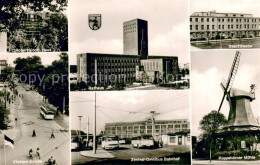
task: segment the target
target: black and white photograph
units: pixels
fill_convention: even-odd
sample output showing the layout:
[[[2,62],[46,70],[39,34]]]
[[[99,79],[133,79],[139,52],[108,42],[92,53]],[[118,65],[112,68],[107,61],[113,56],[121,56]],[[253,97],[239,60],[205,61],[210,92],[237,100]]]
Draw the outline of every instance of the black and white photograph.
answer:
[[[0,52],[10,52],[14,53],[27,52],[55,52],[68,51],[68,30],[67,7],[67,0],[17,0],[13,1],[5,0],[1,0],[0,5]]]
[[[72,164],[128,164],[132,163],[151,164],[190,164],[190,150],[191,146],[190,133],[190,108],[189,104],[190,94],[189,90],[183,90],[179,91],[132,91],[124,92],[120,91],[106,92],[70,92],[71,123],[71,156]],[[158,99],[154,99],[156,96]]]
[[[70,8],[69,13],[70,24],[69,29],[70,34],[69,45],[71,54],[70,59],[70,64],[71,70],[70,77],[71,81],[70,88],[72,91],[125,90],[157,90],[180,89],[189,89],[189,24],[188,19],[189,15],[188,6],[188,1],[168,0],[159,1],[155,0],[147,1],[149,0],[142,1],[136,0],[130,1],[116,0],[110,1],[100,0],[96,1],[74,0],[69,3]],[[115,10],[110,10],[112,5]]]
[[[260,104],[259,100],[260,96],[259,88],[260,82],[260,61],[259,50],[207,50],[203,51],[191,51],[192,72],[191,95],[192,99],[191,103],[192,123],[192,164],[259,164],[260,138],[260,111],[259,113]]]
[[[1,54],[0,61],[0,116],[0,165],[23,164],[34,164],[55,165],[59,164],[66,165],[70,165],[70,146],[68,96],[68,53],[23,53]]]
[[[260,0],[217,0],[213,1],[197,0],[190,0],[190,44],[192,50],[201,49],[251,49],[260,48]]]

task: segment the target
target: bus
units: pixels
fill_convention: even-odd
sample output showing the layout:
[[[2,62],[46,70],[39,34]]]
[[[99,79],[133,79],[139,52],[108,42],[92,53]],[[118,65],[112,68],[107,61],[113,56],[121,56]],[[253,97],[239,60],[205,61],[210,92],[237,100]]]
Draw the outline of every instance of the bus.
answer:
[[[102,137],[102,141],[101,144],[103,149],[112,149],[119,148],[119,140],[118,136],[108,136],[106,137]]]
[[[49,110],[46,110],[46,108],[42,106],[41,105],[41,109],[40,113],[43,117],[44,119],[48,119],[53,120],[54,118],[54,112]]]
[[[136,148],[149,147],[155,147],[154,139],[152,135],[143,135],[141,136],[133,137],[131,141],[131,143],[132,147]]]

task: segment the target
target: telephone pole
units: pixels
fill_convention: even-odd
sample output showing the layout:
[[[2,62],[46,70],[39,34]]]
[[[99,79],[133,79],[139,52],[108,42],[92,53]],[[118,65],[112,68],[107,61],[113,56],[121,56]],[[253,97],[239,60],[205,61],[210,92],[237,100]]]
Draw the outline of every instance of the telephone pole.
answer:
[[[79,148],[81,145],[81,120],[82,116],[78,116],[79,118]]]
[[[96,154],[96,146],[97,148],[96,144],[97,146],[96,139],[96,91],[95,94],[95,101],[94,116],[94,121],[93,128],[94,126],[93,140],[93,153]]]
[[[150,113],[152,114],[152,135],[154,138],[154,117],[155,111],[151,111]]]
[[[89,140],[89,118],[88,116],[87,125],[87,143]]]

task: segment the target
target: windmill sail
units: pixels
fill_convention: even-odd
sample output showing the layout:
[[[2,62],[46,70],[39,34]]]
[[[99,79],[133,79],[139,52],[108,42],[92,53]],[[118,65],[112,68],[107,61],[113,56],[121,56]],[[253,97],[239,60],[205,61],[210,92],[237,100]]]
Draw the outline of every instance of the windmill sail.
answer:
[[[240,60],[241,53],[238,51],[237,51],[232,65],[229,75],[227,82],[228,83],[222,84],[221,82],[222,89],[223,87],[224,92],[220,105],[218,111],[219,112],[222,106],[223,102],[225,98],[225,97],[232,87],[235,77],[236,73],[237,73]]]

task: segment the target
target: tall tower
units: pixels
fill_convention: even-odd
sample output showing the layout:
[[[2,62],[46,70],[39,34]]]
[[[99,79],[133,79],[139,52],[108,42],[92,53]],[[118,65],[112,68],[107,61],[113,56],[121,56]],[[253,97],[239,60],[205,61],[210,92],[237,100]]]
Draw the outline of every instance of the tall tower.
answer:
[[[123,35],[124,51],[123,49],[124,54],[135,55],[140,55],[141,59],[147,59],[148,53],[148,26],[147,21],[139,19],[135,19],[133,20],[127,21],[123,23]]]

